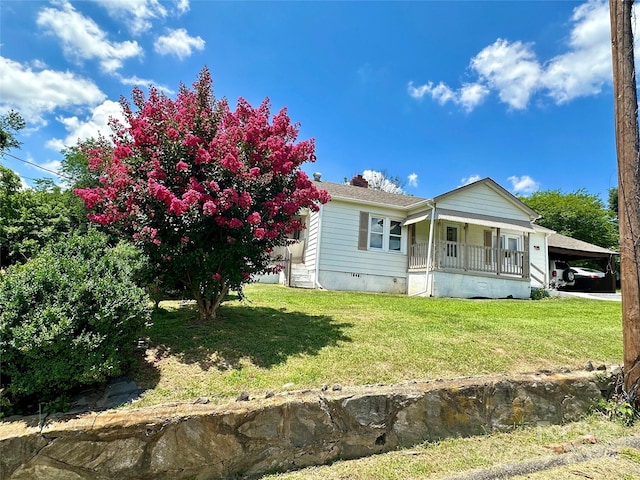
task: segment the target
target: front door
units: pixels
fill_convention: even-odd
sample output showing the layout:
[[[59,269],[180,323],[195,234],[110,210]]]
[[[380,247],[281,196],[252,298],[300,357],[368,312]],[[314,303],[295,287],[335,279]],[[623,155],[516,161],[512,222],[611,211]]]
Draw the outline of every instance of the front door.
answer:
[[[504,254],[503,271],[506,273],[518,273],[519,269],[519,260],[518,256],[519,244],[519,237],[512,235],[502,235],[500,245],[503,250]]]
[[[448,267],[454,268],[458,267],[458,226],[447,225],[446,228],[445,256],[445,266]]]

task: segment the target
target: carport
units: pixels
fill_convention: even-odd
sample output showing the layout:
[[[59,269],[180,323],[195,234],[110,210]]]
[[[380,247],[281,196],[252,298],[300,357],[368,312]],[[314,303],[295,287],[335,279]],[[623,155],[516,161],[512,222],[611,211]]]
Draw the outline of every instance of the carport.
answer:
[[[548,238],[548,251],[549,259],[562,260],[570,262],[577,260],[591,260],[600,266],[600,269],[605,272],[606,276],[601,279],[590,279],[589,282],[590,291],[597,292],[616,292],[616,270],[615,257],[619,253],[602,247],[556,233],[552,233]],[[580,289],[580,284],[575,286]]]

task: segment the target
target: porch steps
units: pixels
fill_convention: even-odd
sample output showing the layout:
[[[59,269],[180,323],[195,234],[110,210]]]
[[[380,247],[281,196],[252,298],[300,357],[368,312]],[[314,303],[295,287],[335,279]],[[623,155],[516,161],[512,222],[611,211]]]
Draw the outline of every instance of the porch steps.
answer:
[[[291,270],[290,285],[291,287],[313,289],[315,288],[315,285],[313,277],[313,270],[310,269],[304,264],[301,263],[291,264]]]

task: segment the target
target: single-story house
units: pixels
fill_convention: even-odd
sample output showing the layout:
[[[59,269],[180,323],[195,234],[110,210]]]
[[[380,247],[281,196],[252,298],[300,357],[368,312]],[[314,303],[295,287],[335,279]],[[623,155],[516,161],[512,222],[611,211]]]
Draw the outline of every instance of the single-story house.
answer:
[[[349,184],[323,182],[316,176],[316,186],[328,191],[332,199],[317,212],[300,212],[307,227],[284,252],[286,264],[279,281],[291,286],[336,290],[397,293],[441,297],[529,298],[531,288],[545,288],[548,284],[548,238],[554,231],[536,225],[538,214],[489,177],[429,199],[368,189],[360,176]]]

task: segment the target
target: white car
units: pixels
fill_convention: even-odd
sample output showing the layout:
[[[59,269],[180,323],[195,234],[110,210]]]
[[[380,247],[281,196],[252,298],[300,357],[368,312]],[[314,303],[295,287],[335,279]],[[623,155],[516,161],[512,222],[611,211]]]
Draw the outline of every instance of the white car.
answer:
[[[556,289],[575,285],[576,274],[572,268],[567,262],[558,260],[550,260],[550,288],[554,288]]]
[[[576,279],[583,278],[589,278],[593,279],[600,278],[605,278],[605,273],[601,271],[590,268],[582,267],[576,267],[572,266],[571,269],[574,273]]]

